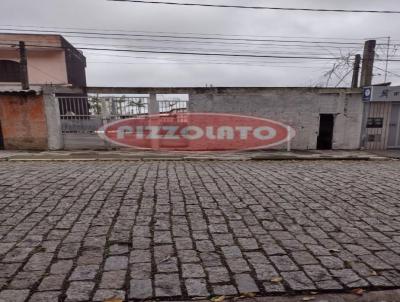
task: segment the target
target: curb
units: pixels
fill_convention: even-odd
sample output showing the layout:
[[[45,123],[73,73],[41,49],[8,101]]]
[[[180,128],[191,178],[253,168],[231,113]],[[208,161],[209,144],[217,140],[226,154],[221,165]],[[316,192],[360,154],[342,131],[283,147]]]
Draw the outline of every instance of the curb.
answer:
[[[380,157],[310,157],[281,157],[236,157],[203,157],[199,158],[193,157],[137,157],[136,158],[132,157],[101,157],[89,158],[85,157],[79,158],[68,157],[62,158],[53,158],[49,157],[37,158],[33,157],[21,158],[15,157],[1,158],[0,161],[11,161],[9,162],[26,161],[380,161],[397,160],[392,158]]]
[[[391,290],[382,290],[376,291],[366,292],[361,295],[357,295],[352,293],[332,293],[311,295],[309,294],[304,294],[302,295],[298,294],[291,296],[265,296],[259,297],[238,299],[238,297],[226,297],[223,302],[299,302],[303,301],[320,302],[400,302],[400,289],[393,289]],[[210,302],[210,300],[202,299],[196,299],[196,302]],[[176,301],[172,300],[160,299],[159,302],[166,301]],[[193,300],[187,300],[181,302],[193,302]]]

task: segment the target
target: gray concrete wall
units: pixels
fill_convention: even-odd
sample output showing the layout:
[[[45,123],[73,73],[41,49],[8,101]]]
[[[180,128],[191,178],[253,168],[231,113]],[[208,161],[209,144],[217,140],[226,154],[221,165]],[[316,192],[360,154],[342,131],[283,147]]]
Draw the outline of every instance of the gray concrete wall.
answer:
[[[59,107],[58,99],[55,96],[55,89],[51,87],[43,87],[43,94],[44,108],[46,119],[47,128],[48,144],[48,150],[60,150],[64,148],[63,139],[61,128],[61,123]]]
[[[338,89],[296,88],[217,88],[190,90],[189,107],[189,112],[206,112],[233,113],[268,118],[290,125],[296,130],[297,134],[292,143],[292,148],[301,150],[316,149],[320,114],[336,114],[333,142],[333,149],[358,149],[360,145],[360,138],[363,107],[360,90]],[[287,147],[283,144],[282,148]]]

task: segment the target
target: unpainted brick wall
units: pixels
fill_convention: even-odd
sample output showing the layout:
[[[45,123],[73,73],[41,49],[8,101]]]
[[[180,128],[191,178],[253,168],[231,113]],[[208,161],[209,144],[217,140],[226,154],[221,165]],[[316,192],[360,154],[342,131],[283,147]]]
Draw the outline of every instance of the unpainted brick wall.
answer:
[[[28,95],[0,95],[0,120],[5,150],[46,150],[48,145],[47,138],[47,131],[46,118],[44,108],[43,95],[36,96]]]

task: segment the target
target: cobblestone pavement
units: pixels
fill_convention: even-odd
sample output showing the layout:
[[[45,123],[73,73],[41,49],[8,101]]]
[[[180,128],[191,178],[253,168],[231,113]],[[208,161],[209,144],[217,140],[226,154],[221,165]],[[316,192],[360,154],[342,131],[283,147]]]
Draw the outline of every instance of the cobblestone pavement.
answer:
[[[0,163],[0,301],[102,301],[107,298],[142,299],[154,297],[171,297],[175,299],[255,292],[261,295],[292,293],[299,291],[343,291],[353,288],[400,288],[400,162],[347,162],[169,162],[48,162]]]

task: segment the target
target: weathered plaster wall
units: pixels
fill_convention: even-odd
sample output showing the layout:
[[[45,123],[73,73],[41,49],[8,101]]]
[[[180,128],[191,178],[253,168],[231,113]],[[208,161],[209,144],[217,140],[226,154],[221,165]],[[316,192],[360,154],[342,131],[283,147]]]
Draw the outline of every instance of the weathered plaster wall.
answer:
[[[359,90],[333,89],[299,88],[210,88],[210,89],[190,90],[189,112],[206,112],[233,113],[267,118],[288,124],[296,130],[297,134],[293,141],[292,148],[297,149],[316,149],[320,114],[335,114],[335,121],[333,143],[333,149],[358,149],[360,145],[360,137],[363,106]]]
[[[57,85],[68,84],[67,69],[65,59],[65,53],[63,50],[43,49],[27,49],[28,75],[29,83],[32,85],[57,84]],[[19,54],[18,50],[8,50],[0,49],[0,60],[9,60],[19,62]]]
[[[0,95],[0,120],[4,142],[4,148],[10,150],[17,149],[44,150],[48,148],[48,131],[46,123],[46,118],[43,97],[42,95],[37,96],[19,95]]]

